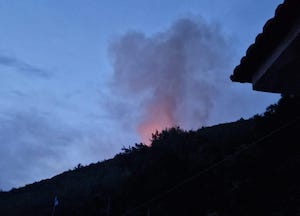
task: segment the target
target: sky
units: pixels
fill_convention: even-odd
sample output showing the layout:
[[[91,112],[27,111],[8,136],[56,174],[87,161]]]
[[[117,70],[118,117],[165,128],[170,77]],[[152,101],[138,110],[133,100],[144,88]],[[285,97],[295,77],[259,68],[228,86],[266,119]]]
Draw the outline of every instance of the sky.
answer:
[[[177,125],[186,130],[195,130],[199,128],[249,118],[256,114],[262,114],[266,107],[278,101],[280,95],[253,91],[251,84],[232,83],[229,78],[249,46],[253,42],[267,20],[273,17],[276,7],[283,1],[277,0],[150,0],[84,0],[28,0],[24,1],[10,0],[0,0],[0,190],[7,190],[52,177],[79,164],[86,165],[111,158],[121,151],[122,147],[142,142],[149,145],[152,132]]]

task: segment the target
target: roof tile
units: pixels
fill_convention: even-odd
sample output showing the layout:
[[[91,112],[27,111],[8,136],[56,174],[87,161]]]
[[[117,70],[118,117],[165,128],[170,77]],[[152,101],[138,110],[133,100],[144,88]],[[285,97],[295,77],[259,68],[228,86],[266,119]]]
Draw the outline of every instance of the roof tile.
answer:
[[[279,4],[275,11],[274,17],[268,20],[263,27],[263,31],[256,36],[254,43],[250,45],[246,52],[246,56],[242,57],[239,65],[235,67],[233,74],[230,77],[231,80],[237,82],[247,82],[251,83],[253,74],[259,67],[268,56],[273,51],[289,32],[290,30],[300,18],[300,0],[286,0],[281,4]]]

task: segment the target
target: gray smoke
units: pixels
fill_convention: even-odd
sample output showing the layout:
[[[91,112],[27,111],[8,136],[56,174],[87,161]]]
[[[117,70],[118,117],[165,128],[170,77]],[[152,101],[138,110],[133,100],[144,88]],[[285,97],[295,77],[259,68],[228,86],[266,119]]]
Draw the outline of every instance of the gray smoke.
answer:
[[[112,87],[115,93],[131,102],[133,100],[136,104],[131,106],[131,112],[139,116],[136,127],[143,141],[149,138],[152,132],[173,126],[178,125],[184,128],[197,128],[205,124],[209,118],[212,108],[214,105],[214,100],[218,93],[218,86],[220,81],[224,77],[222,69],[226,64],[228,57],[224,51],[228,51],[228,45],[221,33],[217,25],[210,25],[201,20],[185,19],[180,19],[164,32],[159,33],[153,36],[149,37],[140,32],[128,32],[110,44],[110,50],[113,66],[113,81]]]

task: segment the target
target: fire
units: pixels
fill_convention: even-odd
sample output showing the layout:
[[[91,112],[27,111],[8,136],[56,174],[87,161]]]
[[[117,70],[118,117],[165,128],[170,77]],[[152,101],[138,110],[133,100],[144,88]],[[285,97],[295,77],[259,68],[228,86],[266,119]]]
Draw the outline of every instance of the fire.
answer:
[[[160,105],[148,107],[148,114],[146,119],[139,125],[138,126],[137,130],[143,143],[149,146],[151,143],[152,134],[156,132],[157,131],[161,131],[167,128],[174,126],[175,121],[171,112],[169,111],[172,109],[168,109],[168,103],[161,103]]]

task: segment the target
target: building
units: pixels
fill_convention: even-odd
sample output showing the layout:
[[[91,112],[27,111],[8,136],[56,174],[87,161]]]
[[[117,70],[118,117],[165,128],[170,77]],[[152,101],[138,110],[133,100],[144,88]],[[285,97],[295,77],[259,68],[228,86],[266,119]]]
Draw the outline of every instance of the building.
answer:
[[[295,95],[300,95],[300,0],[284,0],[284,2],[277,7],[274,17],[268,20],[264,25],[262,33],[258,34],[254,42],[247,50],[246,55],[241,60],[239,65],[235,67],[233,74],[229,77],[233,82],[252,83],[253,89],[259,91]]]

